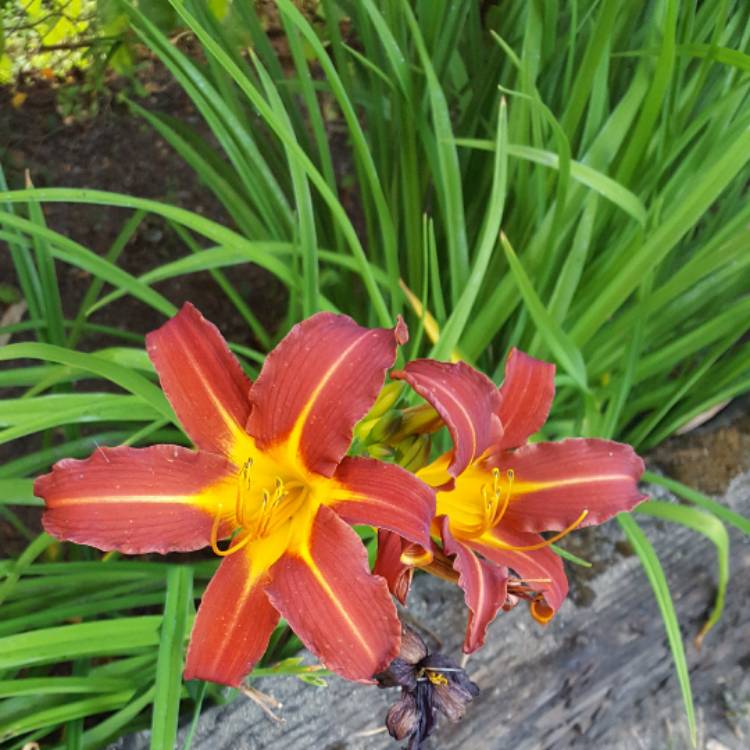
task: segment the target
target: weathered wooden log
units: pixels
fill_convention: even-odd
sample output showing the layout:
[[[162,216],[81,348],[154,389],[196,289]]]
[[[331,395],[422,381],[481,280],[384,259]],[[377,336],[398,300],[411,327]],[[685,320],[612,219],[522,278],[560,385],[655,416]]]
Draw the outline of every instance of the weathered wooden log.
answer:
[[[658,607],[636,556],[625,554],[624,538],[615,521],[596,531],[596,548],[612,558],[604,571],[589,580],[574,579],[574,598],[590,602],[579,607],[570,599],[546,629],[534,623],[521,605],[511,613],[501,613],[491,627],[485,648],[469,660],[466,668],[482,690],[459,725],[441,724],[429,746],[434,748],[484,750],[526,750],[573,748],[643,750],[690,747],[680,694]],[[638,520],[652,540],[667,574],[686,644],[699,724],[699,746],[714,750],[750,748],[750,541],[732,529],[731,579],[724,619],[707,636],[699,653],[692,644],[713,602],[716,562],[712,544],[698,534],[641,516]],[[283,724],[274,724],[251,702],[244,699],[204,712],[192,747],[196,750],[255,750],[260,748],[345,750],[400,747],[386,734],[362,735],[381,727],[387,706],[396,699],[398,693],[331,679],[326,689],[311,687],[289,677],[252,683],[282,701]],[[416,582],[408,610],[414,618],[441,637],[444,652],[458,656],[465,626],[465,609],[458,588],[423,575]],[[750,471],[734,479],[723,501],[741,513],[750,514]],[[140,750],[148,746],[146,735],[137,735],[114,745],[120,750]]]

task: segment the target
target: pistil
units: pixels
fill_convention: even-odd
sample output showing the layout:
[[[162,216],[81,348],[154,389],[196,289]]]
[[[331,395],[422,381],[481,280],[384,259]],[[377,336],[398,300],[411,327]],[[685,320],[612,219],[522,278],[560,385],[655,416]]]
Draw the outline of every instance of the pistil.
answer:
[[[517,551],[532,551],[541,549],[549,546],[560,540],[567,535],[581,524],[587,516],[590,511],[584,510],[574,522],[558,533],[551,537],[535,544],[522,546],[511,545],[494,535],[493,540],[494,545],[502,549]]]

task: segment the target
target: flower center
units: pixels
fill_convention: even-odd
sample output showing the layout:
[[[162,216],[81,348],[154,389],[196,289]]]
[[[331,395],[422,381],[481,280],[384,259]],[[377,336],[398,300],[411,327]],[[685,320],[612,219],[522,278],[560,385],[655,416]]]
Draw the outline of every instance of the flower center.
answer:
[[[485,465],[471,467],[456,479],[455,488],[444,492],[438,491],[437,504],[437,515],[447,515],[450,520],[451,532],[458,538],[470,541],[476,539],[499,549],[522,551],[532,551],[546,547],[558,541],[583,523],[589,512],[585,510],[567,527],[553,536],[531,545],[518,546],[502,539],[502,523],[511,503],[518,503],[522,513],[524,500],[523,485],[520,489],[515,486],[516,478],[514,470],[510,468],[503,470],[497,467],[490,468]]]
[[[245,547],[248,543],[268,537],[285,525],[289,523],[302,508],[309,496],[309,489],[306,483],[297,477],[286,477],[273,473],[274,465],[254,471],[255,462],[251,457],[244,464],[238,477],[234,516],[236,528],[229,546],[224,549],[218,547],[219,528],[223,514],[219,512],[214,519],[211,536],[211,547],[215,554],[225,557]]]
[[[506,512],[511,501],[515,475],[513,469],[502,471],[498,468],[492,468],[490,477],[485,468],[469,469],[457,478],[454,489],[438,493],[437,515],[447,515],[450,520],[451,530],[458,538],[467,539],[479,538],[489,530],[499,524]]]
[[[446,666],[444,667],[423,667],[417,671],[416,677],[417,681],[429,680],[430,683],[435,686],[444,686],[449,684],[449,680],[446,676],[446,673],[458,672],[463,671],[459,668]]]

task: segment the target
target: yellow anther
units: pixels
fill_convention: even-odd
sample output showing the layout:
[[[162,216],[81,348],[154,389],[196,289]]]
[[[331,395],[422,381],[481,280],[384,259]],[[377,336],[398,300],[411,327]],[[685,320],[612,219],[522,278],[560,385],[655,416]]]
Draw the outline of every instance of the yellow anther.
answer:
[[[502,472],[496,466],[492,471],[492,489],[485,483],[481,488],[483,518],[481,532],[486,531],[498,525],[508,508],[512,493],[512,488],[515,475],[513,469],[508,469],[505,473],[507,480],[505,492],[503,492],[501,480]]]
[[[427,670],[426,675],[430,682],[434,685],[440,686],[444,686],[448,684],[448,680],[446,676],[438,672],[431,670]]]

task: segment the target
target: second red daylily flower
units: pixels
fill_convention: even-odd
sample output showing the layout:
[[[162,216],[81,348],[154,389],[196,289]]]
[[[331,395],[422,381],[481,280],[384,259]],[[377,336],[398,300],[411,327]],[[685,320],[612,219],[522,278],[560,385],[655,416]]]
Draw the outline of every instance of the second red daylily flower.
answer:
[[[391,377],[405,380],[437,411],[450,432],[455,447],[416,473],[418,477],[437,489],[437,515],[432,534],[443,546],[430,545],[425,551],[382,530],[379,534],[379,554],[375,570],[386,577],[393,593],[403,601],[410,583],[410,564],[428,566],[439,575],[454,576],[462,587],[470,613],[463,650],[471,652],[483,645],[486,629],[501,607],[506,607],[522,596],[530,599],[532,615],[540,622],[548,622],[566,597],[568,586],[561,559],[549,546],[574,528],[600,524],[619,512],[629,510],[644,498],[636,486],[645,466],[629,445],[598,439],[575,439],[527,444],[528,437],[540,429],[548,416],[554,393],[554,367],[513,349],[507,361],[504,381],[499,390],[486,376],[463,363],[454,364],[418,359]],[[521,577],[509,589],[509,567]],[[539,534],[544,531],[560,532],[546,539]]]
[[[101,448],[85,461],[63,460],[35,482],[35,493],[45,500],[44,528],[58,538],[131,554],[193,550],[210,545],[224,560],[205,592],[192,633],[184,676],[237,686],[262,655],[280,614],[326,666],[351,679],[367,680],[397,655],[401,629],[384,580],[369,573],[365,550],[348,522],[383,527],[417,543],[427,544],[435,503],[433,491],[402,468],[370,459],[346,457],[355,424],[371,407],[407,333],[402,321],[392,330],[363,328],[347,317],[322,312],[296,326],[268,356],[257,380],[251,384],[218,331],[187,303],[178,315],[147,337],[147,349],[168,398],[197,451],[162,444],[148,448]]]

